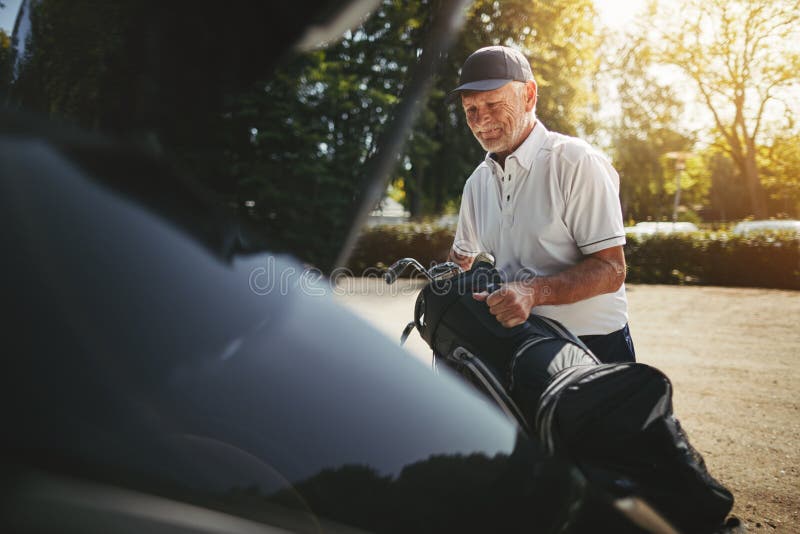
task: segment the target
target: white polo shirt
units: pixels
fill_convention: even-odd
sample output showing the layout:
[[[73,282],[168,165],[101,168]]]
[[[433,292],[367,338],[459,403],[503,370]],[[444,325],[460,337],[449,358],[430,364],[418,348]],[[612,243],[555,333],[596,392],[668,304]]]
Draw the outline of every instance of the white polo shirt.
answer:
[[[579,263],[585,256],[607,248],[626,244],[619,198],[619,176],[605,156],[582,140],[550,132],[537,120],[532,132],[519,148],[506,158],[504,170],[489,154],[468,179],[464,188],[454,246],[456,252],[472,256],[483,250],[495,255],[497,267],[508,281],[555,274]],[[614,293],[604,294],[571,304],[538,306],[532,312],[558,320],[576,335],[608,334],[623,327],[628,320],[624,285]]]

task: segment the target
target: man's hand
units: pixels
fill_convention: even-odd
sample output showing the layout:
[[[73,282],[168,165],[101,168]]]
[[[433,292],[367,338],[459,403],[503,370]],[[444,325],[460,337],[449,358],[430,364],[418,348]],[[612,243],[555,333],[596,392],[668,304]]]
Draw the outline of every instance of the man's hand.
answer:
[[[466,255],[459,254],[455,250],[451,248],[449,258],[449,260],[455,263],[460,266],[463,271],[468,271],[473,263],[474,258]]]
[[[527,320],[536,302],[534,287],[530,282],[511,282],[504,285],[499,289],[490,294],[486,291],[472,294],[475,300],[484,301],[489,306],[489,310],[504,327],[509,328],[522,324]]]
[[[526,321],[533,306],[569,304],[590,298],[602,294],[617,291],[624,281],[626,268],[622,246],[615,246],[587,256],[576,265],[562,272],[549,276],[540,276],[524,281],[505,284],[498,290],[490,294],[486,292],[472,294],[474,299],[487,302],[490,311],[504,327],[513,327]]]

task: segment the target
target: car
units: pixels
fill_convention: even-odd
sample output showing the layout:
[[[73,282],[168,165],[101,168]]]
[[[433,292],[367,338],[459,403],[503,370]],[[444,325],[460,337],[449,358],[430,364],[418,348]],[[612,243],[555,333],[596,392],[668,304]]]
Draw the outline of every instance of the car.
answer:
[[[449,228],[454,230],[457,226],[458,222],[458,214],[445,214],[440,216],[435,219],[434,224],[440,227],[444,227]]]
[[[451,374],[435,374],[333,300],[323,278],[258,234],[147,139],[98,133],[24,110],[0,110],[0,237],[7,365],[2,375],[2,532],[129,532],[487,532],[640,531],[653,513],[626,495],[609,495],[589,484],[577,465],[566,459],[545,454],[536,439]],[[117,113],[132,101],[190,118],[230,84],[241,87],[265,72],[312,26],[334,34],[345,31],[340,22],[363,16],[363,2],[240,3],[230,9],[215,2],[195,2],[185,13],[173,6],[121,1],[102,5],[118,16],[128,8],[140,16],[130,33],[107,34],[157,54],[130,68],[130,85],[113,86],[121,99],[97,101]],[[402,108],[375,175],[380,187],[364,186],[382,194],[394,154],[392,143],[403,137],[414,108]],[[176,39],[176,24],[204,36],[204,28],[218,30],[213,54],[199,53],[202,42]],[[197,89],[185,102],[153,100],[152,94],[173,95],[174,84]],[[59,9],[59,3],[26,2],[22,5]],[[368,196],[363,202],[365,218],[376,201]],[[444,14],[459,12],[464,3],[454,2]],[[153,115],[148,120],[169,122],[171,116]],[[35,26],[27,53],[37,46]],[[75,23],[70,17],[57,19],[58,25]]]
[[[742,236],[757,234],[768,232],[786,232],[800,234],[800,220],[776,219],[771,220],[756,220],[742,221],[736,224],[732,230],[732,234]]]
[[[635,226],[624,228],[626,234],[641,236],[651,236],[657,234],[688,233],[700,231],[694,223],[686,222],[656,222],[646,221],[637,223]]]

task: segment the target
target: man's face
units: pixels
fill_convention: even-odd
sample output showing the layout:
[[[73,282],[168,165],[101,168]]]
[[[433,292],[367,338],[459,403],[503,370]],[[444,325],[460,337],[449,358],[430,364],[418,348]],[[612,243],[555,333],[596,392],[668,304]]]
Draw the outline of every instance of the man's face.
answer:
[[[532,108],[533,104],[527,105],[529,98],[523,84],[511,82],[495,90],[479,92],[475,91],[462,93],[462,105],[465,112],[468,125],[476,138],[484,149],[500,156],[507,156],[520,145],[532,122],[530,116],[526,111]]]

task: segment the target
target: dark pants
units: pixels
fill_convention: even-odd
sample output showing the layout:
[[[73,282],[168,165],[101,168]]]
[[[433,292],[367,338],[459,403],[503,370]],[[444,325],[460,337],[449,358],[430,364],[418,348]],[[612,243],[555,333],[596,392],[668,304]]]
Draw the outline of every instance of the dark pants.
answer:
[[[629,362],[635,362],[635,352],[628,325],[626,324],[623,328],[619,330],[606,335],[594,335],[580,336],[581,339],[602,363]]]
[[[577,346],[560,339],[553,339],[540,342],[517,357],[511,367],[512,384],[510,392],[513,400],[522,411],[529,424],[534,427],[540,397],[552,378],[554,372],[575,365],[584,365],[592,360],[587,357],[585,351]],[[627,362],[635,362],[635,352],[627,324],[621,329],[606,335],[581,336],[580,338],[602,363]]]

